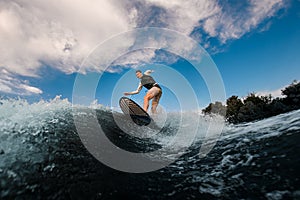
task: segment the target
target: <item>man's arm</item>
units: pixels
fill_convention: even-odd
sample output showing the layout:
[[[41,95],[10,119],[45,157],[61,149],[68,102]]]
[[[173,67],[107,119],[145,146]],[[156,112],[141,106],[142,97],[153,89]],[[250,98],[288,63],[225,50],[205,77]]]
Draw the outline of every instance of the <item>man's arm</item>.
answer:
[[[139,83],[137,90],[130,92],[124,92],[124,95],[132,95],[137,94],[141,91],[142,87],[143,87],[141,83]]]

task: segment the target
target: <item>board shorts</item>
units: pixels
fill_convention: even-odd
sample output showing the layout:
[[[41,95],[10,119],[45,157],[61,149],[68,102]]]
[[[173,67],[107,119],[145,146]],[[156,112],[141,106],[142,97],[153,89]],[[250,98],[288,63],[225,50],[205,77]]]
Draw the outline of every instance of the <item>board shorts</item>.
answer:
[[[162,90],[159,88],[155,86],[148,90],[148,93],[151,93],[154,97],[153,96],[153,101],[157,102],[158,103],[160,99],[162,94]]]

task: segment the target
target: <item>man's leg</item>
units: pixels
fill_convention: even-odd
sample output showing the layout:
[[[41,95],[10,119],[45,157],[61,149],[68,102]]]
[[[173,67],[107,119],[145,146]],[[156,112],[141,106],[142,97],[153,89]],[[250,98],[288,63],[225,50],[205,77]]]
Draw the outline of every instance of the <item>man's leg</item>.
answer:
[[[155,114],[158,112],[156,110],[159,103],[160,97],[161,99],[162,94],[161,89],[156,96],[155,95],[152,101],[152,104],[151,111],[154,115]]]
[[[148,91],[144,98],[144,103],[143,108],[147,113],[149,106],[149,101],[155,96],[150,92]]]

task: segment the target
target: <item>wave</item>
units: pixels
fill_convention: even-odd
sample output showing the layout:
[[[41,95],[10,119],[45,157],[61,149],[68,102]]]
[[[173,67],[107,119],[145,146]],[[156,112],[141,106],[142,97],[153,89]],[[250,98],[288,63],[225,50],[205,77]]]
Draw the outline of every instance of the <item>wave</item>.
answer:
[[[267,199],[294,198],[299,197],[297,190],[300,181],[294,178],[299,172],[299,156],[300,110],[290,112],[259,121],[234,125],[225,123],[221,134],[216,134],[225,119],[219,116],[203,116],[197,112],[169,113],[155,119],[160,127],[159,131],[154,132],[150,127],[135,127],[117,111],[94,102],[88,107],[73,105],[67,100],[58,96],[50,101],[41,101],[31,104],[22,99],[2,99],[0,105],[0,173],[1,185],[3,189],[0,193],[0,197],[14,198],[19,194],[28,194],[30,198],[37,194],[39,198],[53,198],[58,195],[65,197],[78,191],[69,183],[76,179],[80,183],[77,189],[82,187],[82,178],[100,187],[90,192],[94,195],[101,193],[104,197],[113,199],[119,194],[135,194],[140,199],[149,199],[149,195],[159,199],[184,197],[189,199],[206,198],[259,198],[263,197]],[[161,159],[168,159],[169,154],[151,155],[152,152],[167,146],[175,153],[183,153],[176,161],[161,170],[139,176],[120,174],[98,163],[85,148],[74,123],[74,115],[82,118],[81,124],[89,128],[89,121],[95,116],[108,138],[119,148],[134,152],[150,152],[151,157]],[[175,139],[180,127],[184,127],[185,132],[182,137]],[[104,195],[103,190],[116,191]],[[117,184],[107,185],[106,182],[111,180]],[[190,146],[184,148],[187,142],[193,140]],[[120,126],[116,120],[120,120],[125,127]],[[106,179],[106,174],[110,174],[113,178]],[[201,150],[205,154],[201,158]],[[43,181],[50,185],[44,186]],[[187,137],[193,133],[194,137]],[[64,175],[69,174],[70,178]]]
[[[153,117],[161,129],[159,133],[148,127],[140,127],[136,126],[128,131],[120,129],[115,122],[118,112],[102,105],[97,103],[97,101],[92,102],[90,106],[73,105],[66,99],[61,99],[61,95],[54,98],[54,99],[47,101],[42,100],[38,102],[30,104],[25,99],[11,99],[1,100],[0,111],[0,128],[1,136],[0,141],[1,151],[7,154],[12,154],[16,157],[34,160],[41,163],[41,158],[48,153],[42,145],[37,145],[38,141],[45,142],[50,135],[55,135],[60,134],[60,131],[70,129],[74,134],[78,134],[74,124],[73,116],[80,116],[82,120],[89,119],[89,115],[93,114],[96,111],[97,118],[104,129],[109,130],[110,134],[108,137],[112,137],[129,134],[128,142],[133,139],[137,142],[137,149],[143,138],[151,138],[152,143],[155,143],[157,147],[167,145],[177,132],[179,125],[185,127],[186,132],[194,132],[197,128],[196,140],[203,139],[207,133],[208,128],[212,121],[219,122],[223,120],[221,117],[201,116],[197,112],[175,113],[166,113],[161,117],[157,116]],[[4,166],[11,163],[16,159],[6,160],[2,160],[0,166]],[[125,118],[122,124],[133,124]],[[119,146],[130,146],[124,142],[119,143]],[[179,149],[181,140],[176,143]],[[40,155],[31,156],[33,152]],[[182,141],[184,146],[185,141]]]

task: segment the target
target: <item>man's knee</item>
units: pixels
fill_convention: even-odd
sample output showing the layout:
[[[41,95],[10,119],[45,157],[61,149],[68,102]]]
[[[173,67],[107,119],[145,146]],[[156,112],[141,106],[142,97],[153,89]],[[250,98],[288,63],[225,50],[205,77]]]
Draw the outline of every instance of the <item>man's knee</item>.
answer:
[[[147,95],[145,96],[144,97],[144,101],[149,101],[149,97]]]
[[[151,100],[152,96],[151,94],[147,94],[144,96],[144,100],[148,100],[147,101]]]

